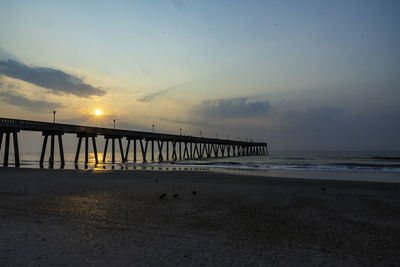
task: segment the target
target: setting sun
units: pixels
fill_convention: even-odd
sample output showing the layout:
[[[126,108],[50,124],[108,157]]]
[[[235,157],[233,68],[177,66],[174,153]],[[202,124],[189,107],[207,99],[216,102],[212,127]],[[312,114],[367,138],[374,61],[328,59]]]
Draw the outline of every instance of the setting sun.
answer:
[[[98,116],[102,115],[103,114],[101,110],[100,109],[96,109],[94,112],[95,115]]]

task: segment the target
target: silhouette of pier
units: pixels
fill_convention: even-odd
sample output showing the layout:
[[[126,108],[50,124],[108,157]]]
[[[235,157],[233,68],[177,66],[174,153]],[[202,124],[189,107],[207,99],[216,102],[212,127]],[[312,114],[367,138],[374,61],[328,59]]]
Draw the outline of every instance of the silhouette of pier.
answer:
[[[50,138],[50,146],[49,165],[52,169],[54,165],[54,157],[55,141],[57,136],[59,150],[61,167],[65,166],[63,142],[62,138],[64,134],[76,134],[78,140],[75,160],[75,164],[78,164],[82,140],[84,140],[85,154],[85,166],[89,161],[89,144],[91,139],[94,156],[96,164],[99,163],[96,141],[97,136],[103,136],[105,140],[104,150],[102,162],[106,162],[109,142],[111,139],[111,155],[112,163],[115,163],[115,143],[118,142],[122,162],[127,162],[129,159],[129,151],[132,143],[133,157],[133,161],[136,162],[137,158],[138,143],[141,151],[144,163],[147,161],[147,152],[149,144],[151,145],[151,161],[155,160],[155,153],[154,149],[156,144],[158,148],[158,161],[164,161],[163,150],[166,152],[166,161],[170,160],[169,156],[174,161],[181,160],[224,157],[268,155],[267,143],[261,142],[253,142],[201,137],[168,134],[116,129],[76,125],[4,118],[0,118],[0,149],[2,148],[3,138],[5,136],[3,166],[7,167],[9,163],[10,138],[13,137],[14,157],[15,167],[20,167],[20,162],[18,140],[18,134],[22,131],[31,131],[42,132],[43,140],[42,148],[40,158],[40,166],[43,167],[47,144]],[[124,137],[127,142],[124,153],[123,141]],[[169,150],[171,148],[171,155]]]

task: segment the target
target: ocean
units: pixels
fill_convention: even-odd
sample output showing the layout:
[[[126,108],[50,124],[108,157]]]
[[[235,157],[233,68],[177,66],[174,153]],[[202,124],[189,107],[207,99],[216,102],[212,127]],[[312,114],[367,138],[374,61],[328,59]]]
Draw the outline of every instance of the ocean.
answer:
[[[107,160],[106,164],[98,164],[96,167],[93,153],[89,153],[89,163],[87,168],[126,169],[145,169],[172,168],[223,169],[255,171],[260,170],[284,170],[307,171],[346,171],[390,173],[400,173],[400,151],[364,151],[360,152],[352,151],[270,151],[269,156],[226,157],[203,159],[154,162],[148,161],[151,157],[150,153],[147,153],[147,162],[143,164],[141,154],[137,152],[137,162],[133,163],[133,154],[130,153],[128,162],[123,164],[119,163],[113,164],[110,162],[111,158],[111,153],[107,153]],[[40,153],[24,153],[20,155],[21,161],[21,167],[39,168]],[[65,153],[66,166],[63,168],[70,169],[76,168],[74,163],[75,153]],[[84,168],[84,154],[80,153],[78,168]],[[56,153],[54,168],[58,168],[60,164],[58,154]],[[9,166],[13,167],[13,155],[11,152]],[[3,163],[3,151],[0,152],[0,167]],[[116,150],[116,161],[120,161],[120,154]],[[101,161],[103,154],[99,153],[99,160]],[[159,158],[156,150],[155,159]],[[45,168],[49,164],[45,160]],[[164,153],[164,159],[167,157]]]

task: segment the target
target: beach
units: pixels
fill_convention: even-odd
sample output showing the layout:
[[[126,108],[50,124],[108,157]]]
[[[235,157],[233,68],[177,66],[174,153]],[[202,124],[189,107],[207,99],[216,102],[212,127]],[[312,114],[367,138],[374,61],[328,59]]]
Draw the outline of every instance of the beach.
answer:
[[[143,266],[148,265],[193,265],[242,266],[289,265],[336,266],[340,265],[387,266],[400,265],[400,183],[281,178],[265,175],[256,176],[208,171],[58,170],[0,168],[0,266],[77,265]]]

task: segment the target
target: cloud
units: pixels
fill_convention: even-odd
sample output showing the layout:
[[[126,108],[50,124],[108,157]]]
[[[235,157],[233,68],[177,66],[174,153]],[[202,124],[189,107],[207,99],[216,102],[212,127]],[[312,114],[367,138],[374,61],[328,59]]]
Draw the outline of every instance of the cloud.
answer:
[[[6,103],[25,109],[31,111],[47,111],[52,110],[56,108],[60,108],[64,107],[61,103],[30,99],[24,96],[18,95],[12,94],[14,93],[7,91],[9,92],[0,92],[0,98]]]
[[[197,120],[186,120],[172,119],[166,118],[161,117],[156,119],[160,119],[158,120],[163,121],[171,123],[183,125],[200,126],[204,126],[209,127],[216,126],[216,123],[213,124],[211,121]]]
[[[271,107],[268,101],[260,101],[250,102],[247,97],[242,97],[240,98],[223,99],[213,100],[206,100],[202,102],[199,106],[195,108],[195,111],[200,113],[206,117],[217,118],[239,118],[258,117],[262,116],[266,114],[270,111]]]
[[[284,113],[282,116],[283,121],[287,124],[294,126],[300,126],[308,130],[319,129],[329,129],[332,127],[334,127],[344,119],[344,110],[341,108],[329,106],[323,106],[325,107],[313,108],[309,108],[305,111],[294,110],[290,110]]]
[[[0,46],[0,61],[5,61],[9,59],[16,60],[18,60],[17,57],[16,57],[10,53]]]
[[[339,107],[327,106],[313,108],[309,108],[305,110],[294,109],[278,114],[281,124],[276,128],[269,128],[267,123],[263,135],[267,135],[274,149],[287,150],[302,150],[304,151],[317,150],[397,150],[400,145],[400,141],[398,137],[400,134],[400,126],[397,122],[400,111],[398,107],[393,108],[389,111],[374,112],[357,114],[352,114]]]
[[[75,95],[81,97],[100,96],[105,94],[106,92],[89,84],[84,83],[81,79],[57,69],[40,67],[29,66],[12,59],[8,59],[7,61],[0,61],[0,75],[4,75],[12,78],[21,80],[51,90],[53,94],[63,93]]]
[[[139,98],[138,97],[138,101],[143,102],[150,102],[157,98],[158,97],[162,95],[164,95],[169,92],[173,90],[177,89],[183,85],[185,83],[182,83],[159,91],[151,94],[149,94],[143,97]]]
[[[171,1],[173,5],[176,10],[182,13],[185,12],[186,8],[186,6],[182,0],[171,0]]]

